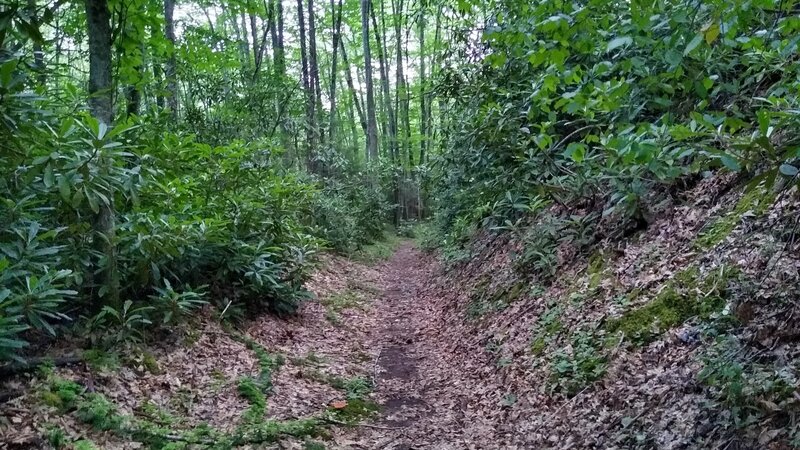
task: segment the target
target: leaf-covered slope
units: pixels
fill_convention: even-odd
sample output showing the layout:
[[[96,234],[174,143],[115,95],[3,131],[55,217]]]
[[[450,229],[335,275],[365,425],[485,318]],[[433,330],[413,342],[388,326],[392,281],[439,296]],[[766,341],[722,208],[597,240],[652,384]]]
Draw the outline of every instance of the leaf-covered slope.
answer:
[[[797,193],[793,190],[777,195],[758,189],[744,193],[733,176],[714,176],[700,181],[696,187],[673,198],[647,228],[627,238],[605,241],[579,252],[572,244],[561,244],[554,250],[552,275],[517,264],[532,244],[511,233],[479,233],[461,262],[442,274],[430,298],[439,298],[440,326],[457,339],[442,339],[446,353],[458,356],[453,386],[471,386],[465,400],[465,420],[489,420],[491,434],[473,434],[471,438],[494,445],[547,448],[709,448],[735,442],[747,448],[783,448],[800,445],[800,435],[793,421],[799,411],[796,390],[800,352],[796,297],[799,280],[794,242]],[[464,436],[477,432],[467,425]]]

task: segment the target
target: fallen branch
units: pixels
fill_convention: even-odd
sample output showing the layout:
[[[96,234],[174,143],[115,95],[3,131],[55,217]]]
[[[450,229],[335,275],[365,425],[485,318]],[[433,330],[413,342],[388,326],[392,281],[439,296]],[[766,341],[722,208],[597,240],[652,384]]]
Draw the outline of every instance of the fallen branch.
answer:
[[[34,357],[26,359],[24,362],[20,362],[0,365],[0,377],[22,373],[33,370],[43,364],[50,364],[58,367],[80,363],[83,359],[82,355],[67,355],[69,356],[57,357]]]

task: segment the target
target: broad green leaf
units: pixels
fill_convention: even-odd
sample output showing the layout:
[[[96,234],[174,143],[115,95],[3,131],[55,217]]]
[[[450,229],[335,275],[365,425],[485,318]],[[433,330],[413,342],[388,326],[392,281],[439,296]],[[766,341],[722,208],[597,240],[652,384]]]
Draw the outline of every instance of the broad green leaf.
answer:
[[[694,49],[698,47],[703,40],[703,35],[699,34],[698,34],[694,36],[694,37],[687,45],[683,52],[683,55],[686,56],[691,53]]]
[[[632,38],[628,36],[622,36],[614,39],[609,42],[607,46],[607,53],[617,48],[624,46],[631,45],[633,42]]]

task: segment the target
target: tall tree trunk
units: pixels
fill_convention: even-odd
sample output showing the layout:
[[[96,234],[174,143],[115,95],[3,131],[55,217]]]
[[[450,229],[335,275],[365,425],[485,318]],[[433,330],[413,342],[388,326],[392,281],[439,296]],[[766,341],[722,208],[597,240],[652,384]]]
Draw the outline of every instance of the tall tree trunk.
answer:
[[[176,41],[173,16],[174,14],[175,0],[164,0],[165,32],[165,37],[170,43],[169,55],[165,63],[165,68],[164,73],[167,84],[167,105],[171,112],[173,117],[177,118],[179,111],[177,74],[176,51]]]
[[[418,28],[420,51],[420,91],[419,95],[420,109],[420,136],[421,134],[419,160],[424,162],[428,139],[427,115],[426,86],[426,65],[425,42],[426,4],[426,0],[420,0],[420,11],[418,23]]]
[[[297,0],[298,19],[299,25],[302,74],[301,73],[306,105],[306,109],[307,163],[310,170],[313,169],[311,162],[314,145],[313,141],[314,117],[314,107],[315,101],[313,93],[313,81],[310,76],[309,69],[308,53],[306,47],[305,11],[304,10],[303,0]]]
[[[112,74],[112,38],[110,22],[111,16],[106,0],[85,0],[89,46],[89,81],[88,85],[89,105],[92,115],[102,124],[109,127],[112,123],[113,107]],[[95,224],[95,230],[101,237],[97,238],[98,246],[105,258],[105,265],[102,269],[106,293],[110,304],[115,307],[119,307],[119,283],[117,273],[117,264],[115,248],[115,234],[114,191],[105,192],[108,202],[100,202],[100,207]],[[98,163],[101,171],[108,174],[114,163],[109,156],[101,154]]]
[[[245,67],[248,67],[250,63],[250,57],[251,53],[249,36],[247,18],[244,7],[240,13],[242,34],[242,38],[243,58],[246,63]],[[256,40],[256,36],[253,32],[252,38],[253,42],[253,48],[255,49]]]
[[[396,120],[389,90],[389,83],[387,66],[385,57],[386,53],[383,40],[381,38],[380,28],[377,20],[373,5],[371,5],[370,12],[374,28],[374,34],[377,45],[383,104],[386,114],[386,122],[383,127],[386,131],[388,144],[388,151],[391,159],[394,160],[396,155]]]
[[[336,123],[336,96],[338,51],[342,18],[342,0],[338,0],[338,11],[336,11],[334,4],[334,0],[330,0],[331,12],[334,18],[333,26],[331,72],[330,95],[330,111],[329,134],[329,139],[332,144],[334,143]]]
[[[163,76],[163,72],[159,64],[155,61],[153,61],[153,71],[154,83],[157,88],[155,95],[155,100],[156,104],[159,109],[164,108],[165,104],[165,99],[162,90]]]
[[[352,76],[351,67],[348,60],[344,42],[340,40],[339,45],[345,70],[345,77],[351,97],[351,106],[354,105],[356,109],[362,130],[366,136],[368,132],[367,122],[362,105],[356,91]]]
[[[370,0],[361,0],[361,11],[362,41],[364,57],[365,71],[365,80],[367,115],[367,131],[366,135],[367,141],[367,146],[366,144],[368,159],[376,162],[378,158],[378,141],[372,70],[372,64],[369,40],[369,17],[371,6]]]
[[[275,0],[265,0],[265,4],[267,11],[267,18],[273,54],[273,64],[275,72],[282,75],[284,72],[283,53],[283,44],[279,40],[278,28],[276,25],[276,21]],[[278,1],[280,9],[282,9],[280,1]],[[280,19],[282,23],[282,17]]]
[[[277,44],[276,48],[278,51],[280,61],[279,74],[285,74],[285,58],[284,35],[284,17],[283,4],[282,0],[272,0],[276,2],[277,35]]]
[[[408,128],[408,111],[405,107],[407,101],[406,97],[408,96],[407,87],[405,82],[403,62],[402,31],[403,22],[404,4],[403,0],[393,0],[392,4],[394,20],[396,55],[396,108],[398,115],[402,115],[403,119],[403,125],[407,134],[410,134]],[[400,151],[400,144],[397,151],[403,155],[408,155],[409,149],[409,139],[405,137],[402,141],[402,151]],[[397,131],[399,137],[399,125]]]
[[[321,136],[319,128],[322,122],[322,109],[321,92],[319,70],[317,49],[316,40],[316,24],[315,13],[313,4],[313,0],[308,0],[309,48],[309,58],[311,82],[314,95],[314,118],[312,124],[313,139],[314,149]]]

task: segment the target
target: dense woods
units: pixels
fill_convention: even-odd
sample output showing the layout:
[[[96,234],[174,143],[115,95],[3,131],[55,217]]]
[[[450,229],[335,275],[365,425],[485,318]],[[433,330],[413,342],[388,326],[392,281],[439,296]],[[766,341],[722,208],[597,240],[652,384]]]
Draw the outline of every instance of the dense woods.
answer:
[[[249,419],[233,434],[188,437],[151,431],[163,440],[205,445],[209,439],[232,446],[269,441],[253,417],[263,416],[272,373],[284,363],[235,328],[262,314],[290,318],[313,296],[306,285],[324,253],[353,258],[402,235],[417,238],[473,291],[466,315],[478,321],[528,295],[537,315],[526,327],[525,351],[544,356],[550,377],[547,394],[570,400],[601,382],[619,348],[641,349],[687,323],[709,343],[698,387],[724,416],[709,435],[679,448],[705,448],[712,439],[800,446],[797,396],[798,354],[792,295],[797,294],[797,183],[800,167],[798,48],[800,41],[800,8],[791,0],[538,1],[410,0],[234,0],[221,2],[192,0],[4,0],[0,8],[0,358],[4,373],[28,372],[52,348],[135,354],[169,334],[209,321],[219,322],[259,357],[261,377],[239,384],[239,393],[251,402]],[[682,220],[702,212],[716,215],[691,224],[691,241],[670,247],[684,229],[657,235],[665,268],[675,261],[664,254],[680,251],[683,265],[639,285],[605,280],[611,266],[666,218]],[[557,320],[570,306],[534,307],[547,289],[578,290],[563,277],[578,265],[589,274],[587,297],[617,302],[573,334]],[[477,281],[463,275],[496,254],[506,254],[513,280],[497,289],[500,271]],[[309,436],[319,420],[269,426],[273,435]],[[760,247],[766,262],[748,265],[734,247]],[[673,448],[631,435],[618,448]],[[748,332],[749,324],[784,316],[790,317],[779,328]],[[765,313],[739,315],[746,298],[758,298]],[[772,348],[751,348],[764,333],[779,336]],[[341,381],[352,402],[365,394]]]
[[[32,330],[54,336],[59,328],[85,315],[92,328],[102,330],[115,321],[135,335],[152,322],[170,322],[211,300],[228,315],[241,315],[248,307],[290,313],[304,294],[302,285],[314,253],[325,247],[348,253],[382,236],[385,223],[420,219],[426,212],[420,187],[427,179],[422,163],[431,113],[410,96],[431,96],[424,77],[406,78],[426,70],[424,60],[440,52],[438,40],[424,44],[425,25],[412,29],[414,17],[442,13],[443,5],[344,3],[226,2],[222,4],[91,0],[83,4],[71,2],[25,2],[6,4],[2,11],[3,202],[2,351],[5,358],[13,358]],[[394,110],[403,110],[401,122]]]

